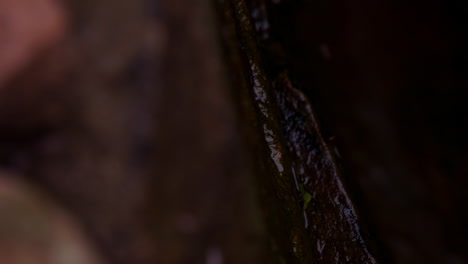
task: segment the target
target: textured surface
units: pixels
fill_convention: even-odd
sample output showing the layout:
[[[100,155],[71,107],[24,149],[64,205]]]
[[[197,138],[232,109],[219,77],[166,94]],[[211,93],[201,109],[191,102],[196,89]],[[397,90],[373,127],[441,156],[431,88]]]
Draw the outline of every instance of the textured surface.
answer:
[[[466,109],[461,91],[466,85],[466,9],[455,0],[408,3],[402,0],[315,1],[297,0],[62,0],[0,0],[0,167],[12,173],[0,175],[0,196],[28,192],[30,183],[50,198],[32,197],[21,203],[21,210],[14,209],[15,200],[0,199],[0,231],[21,231],[22,225],[41,224],[26,236],[10,233],[0,238],[0,263],[32,260],[19,258],[17,239],[44,241],[42,219],[46,218],[67,237],[77,237],[80,251],[116,264],[181,263],[223,264],[228,263],[463,263],[466,245],[466,193]],[[36,259],[68,250],[56,248],[53,240],[41,253],[27,247]],[[20,184],[3,181],[12,177],[28,183]],[[74,262],[92,263],[77,257]]]

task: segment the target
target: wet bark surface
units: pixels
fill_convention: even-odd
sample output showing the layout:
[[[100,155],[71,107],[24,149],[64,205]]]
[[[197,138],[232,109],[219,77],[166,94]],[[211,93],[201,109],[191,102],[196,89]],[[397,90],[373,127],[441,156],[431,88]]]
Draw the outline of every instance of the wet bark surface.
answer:
[[[75,220],[107,263],[459,263],[465,261],[466,232],[463,188],[466,184],[466,113],[460,91],[466,84],[466,39],[463,35],[466,9],[454,1],[446,4],[436,1],[419,5],[400,2],[363,0],[358,3],[310,1],[225,0],[43,1],[37,2],[54,15],[43,23],[20,23],[0,38],[0,57],[11,59],[0,62],[0,162],[4,178],[21,178],[43,189]],[[36,10],[15,7],[20,16],[0,12],[13,25]],[[7,45],[4,39],[24,43],[18,46]],[[0,5],[15,6],[19,3],[3,0]]]
[[[359,209],[374,242],[380,259],[393,263],[458,263],[466,261],[466,255],[459,246],[466,244],[463,222],[466,217],[463,203],[466,199],[458,187],[466,185],[466,172],[462,160],[466,159],[466,108],[460,97],[466,82],[466,48],[459,48],[466,40],[466,6],[458,1],[437,1],[408,3],[404,1],[360,1],[356,2],[336,1],[329,2],[283,1],[276,3],[267,1],[259,5],[267,15],[268,33],[264,47],[276,66],[272,71],[287,68],[293,82],[310,99],[322,124],[324,137],[333,139],[331,143],[341,153],[345,182],[354,203]]]
[[[271,225],[272,232],[279,247],[279,258],[290,263],[332,262],[371,263],[375,261],[366,246],[360,233],[355,210],[344,188],[338,167],[334,157],[322,136],[310,104],[305,95],[293,86],[289,78],[287,69],[275,72],[270,70],[267,59],[269,54],[264,53],[261,47],[269,29],[261,27],[268,22],[264,9],[257,3],[248,4],[242,1],[224,3],[223,8],[232,10],[224,15],[233,16],[224,20],[235,24],[236,36],[240,46],[233,47],[226,52],[232,56],[240,56],[238,68],[233,70],[244,71],[244,82],[242,87],[250,91],[243,100],[252,102],[249,111],[254,111],[254,122],[260,146],[257,151],[261,151],[263,159],[258,159],[260,182],[269,182],[270,186],[265,188],[267,202],[281,205],[271,209],[270,218],[280,214],[283,218],[275,225]],[[228,38],[228,42],[236,41]]]

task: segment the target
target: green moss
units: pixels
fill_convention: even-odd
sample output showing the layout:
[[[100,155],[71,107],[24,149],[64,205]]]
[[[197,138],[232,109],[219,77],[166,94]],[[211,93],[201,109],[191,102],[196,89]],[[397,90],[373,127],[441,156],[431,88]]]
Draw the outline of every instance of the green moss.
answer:
[[[300,187],[300,191],[304,201],[303,208],[305,210],[312,199],[312,197],[310,193],[306,191],[303,184],[302,183],[298,186]]]

